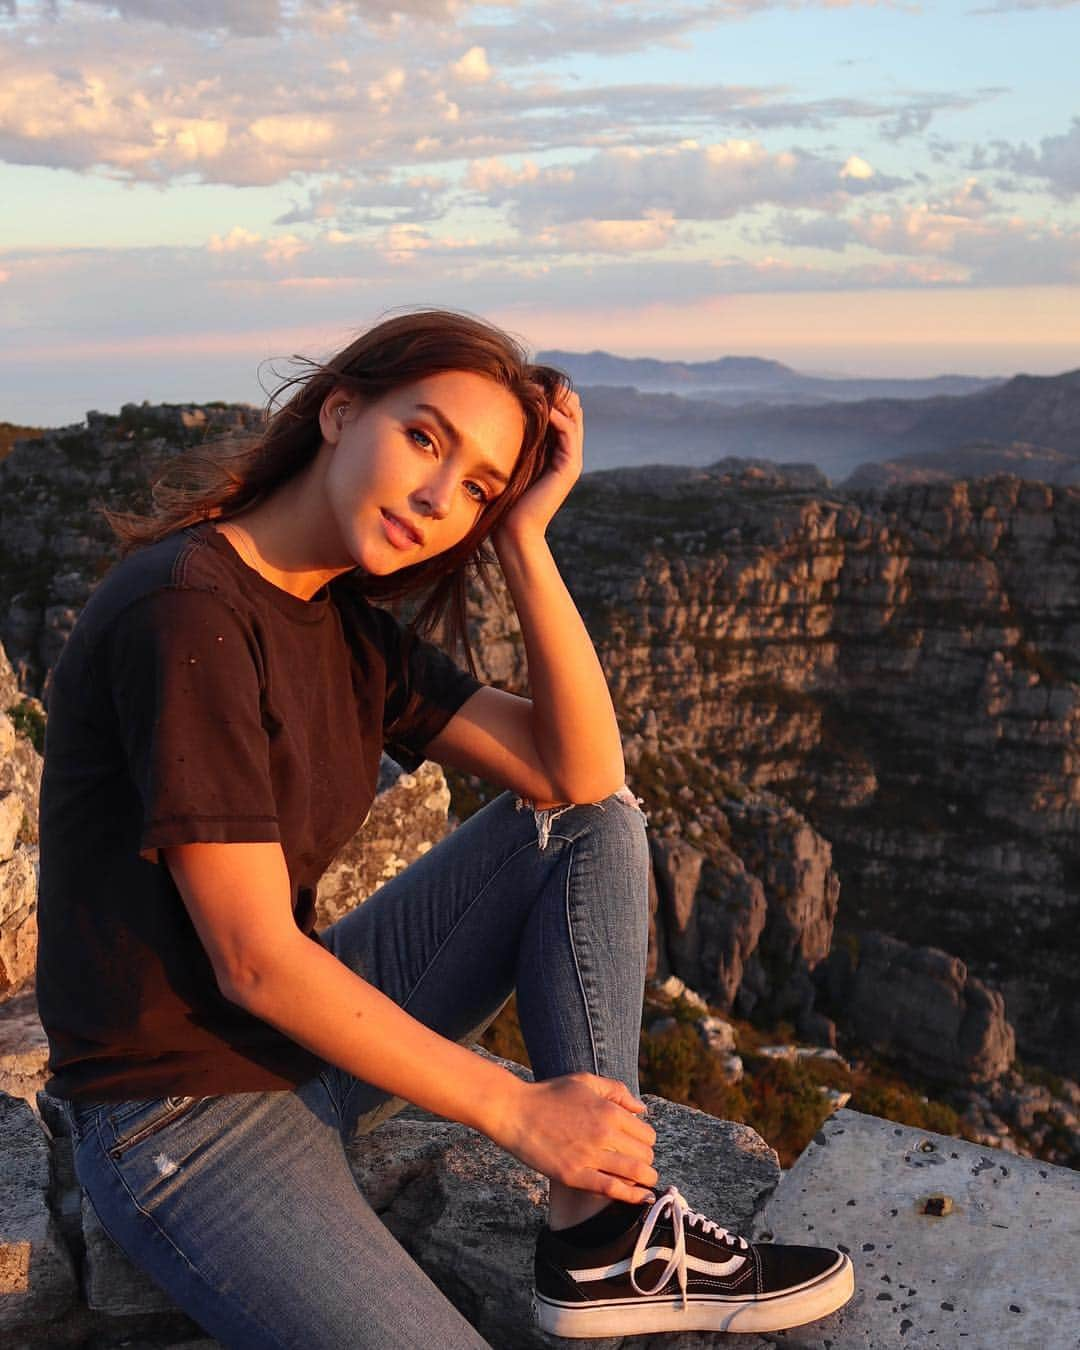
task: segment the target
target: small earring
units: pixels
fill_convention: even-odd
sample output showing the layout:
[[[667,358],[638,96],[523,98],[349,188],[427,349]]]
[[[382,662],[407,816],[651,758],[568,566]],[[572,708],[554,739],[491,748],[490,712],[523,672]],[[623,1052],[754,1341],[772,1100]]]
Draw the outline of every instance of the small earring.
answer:
[[[338,406],[336,414],[339,422],[343,422],[348,405],[348,404]]]

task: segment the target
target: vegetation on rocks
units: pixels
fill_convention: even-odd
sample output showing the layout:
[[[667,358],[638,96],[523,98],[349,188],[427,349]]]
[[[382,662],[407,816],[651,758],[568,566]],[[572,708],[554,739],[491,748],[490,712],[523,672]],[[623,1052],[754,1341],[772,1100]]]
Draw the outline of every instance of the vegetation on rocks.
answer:
[[[13,447],[16,441],[38,439],[44,434],[43,429],[34,427],[17,425],[7,422],[0,422],[0,460],[3,460]]]
[[[793,1061],[760,1053],[762,1045],[793,1045],[795,1038],[791,1024],[763,1028],[741,1019],[732,1019],[736,1048],[746,1068],[740,1083],[727,1082],[717,1057],[704,1043],[696,1028],[697,1016],[674,1009],[675,1025],[641,1033],[639,1067],[640,1091],[703,1110],[717,1118],[749,1125],[777,1151],[782,1167],[790,1167],[835,1109],[822,1088],[850,1094],[849,1108],[951,1136],[972,1138],[954,1107],[928,1096],[920,1087],[873,1055],[853,1060],[850,1067],[835,1060],[809,1057]],[[495,1054],[528,1066],[528,1056],[513,998],[485,1033],[481,1043]]]
[[[27,737],[40,755],[44,753],[46,717],[39,705],[29,699],[23,699],[5,709],[17,734]]]

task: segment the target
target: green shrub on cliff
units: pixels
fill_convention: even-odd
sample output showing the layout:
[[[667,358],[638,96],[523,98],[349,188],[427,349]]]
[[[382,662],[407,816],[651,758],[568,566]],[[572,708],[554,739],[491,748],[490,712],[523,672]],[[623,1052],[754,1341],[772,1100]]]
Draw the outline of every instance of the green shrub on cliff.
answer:
[[[17,734],[21,734],[29,739],[38,753],[44,754],[45,731],[46,717],[28,700],[22,700],[6,709],[7,715],[11,720]]]

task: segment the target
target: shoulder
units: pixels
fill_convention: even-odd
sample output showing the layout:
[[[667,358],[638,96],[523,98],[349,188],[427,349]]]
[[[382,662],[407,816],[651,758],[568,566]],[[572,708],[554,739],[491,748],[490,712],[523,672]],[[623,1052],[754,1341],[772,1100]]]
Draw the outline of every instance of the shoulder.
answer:
[[[162,635],[174,634],[200,622],[219,621],[248,630],[251,626],[245,617],[242,591],[231,581],[227,566],[216,559],[197,529],[182,529],[155,543],[138,549],[117,563],[97,586],[84,607],[59,659],[57,671],[91,661],[109,640],[153,632]]]
[[[228,569],[209,546],[205,531],[199,527],[188,527],[171,533],[155,543],[138,548],[113,566],[92,593],[79,617],[105,628],[114,618],[131,605],[148,597],[168,592],[177,593],[186,590],[219,596],[227,604],[234,600],[237,588],[231,584]]]

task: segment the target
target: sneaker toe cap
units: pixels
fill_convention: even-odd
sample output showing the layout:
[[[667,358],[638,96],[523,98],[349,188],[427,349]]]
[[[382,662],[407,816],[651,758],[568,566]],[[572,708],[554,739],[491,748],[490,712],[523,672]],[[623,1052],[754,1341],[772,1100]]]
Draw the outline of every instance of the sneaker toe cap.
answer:
[[[828,1248],[782,1244],[767,1244],[757,1244],[762,1266],[763,1283],[766,1290],[775,1290],[800,1284],[820,1278],[841,1267],[845,1258],[841,1252]]]

